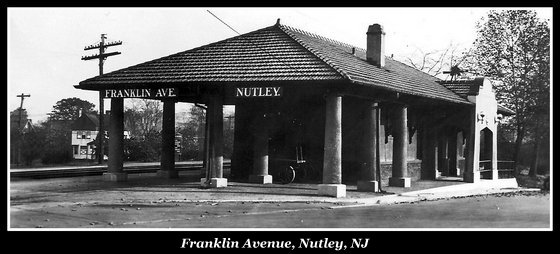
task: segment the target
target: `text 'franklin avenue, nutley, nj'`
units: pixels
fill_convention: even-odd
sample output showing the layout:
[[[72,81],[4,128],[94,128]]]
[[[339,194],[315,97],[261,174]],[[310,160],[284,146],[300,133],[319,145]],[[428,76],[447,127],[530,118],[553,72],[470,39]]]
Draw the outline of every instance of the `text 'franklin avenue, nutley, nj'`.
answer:
[[[235,249],[239,248],[252,249],[302,249],[330,249],[338,251],[349,249],[363,249],[368,247],[369,238],[352,238],[351,241],[338,240],[334,240],[327,238],[318,239],[304,238],[300,238],[294,242],[287,240],[257,240],[247,239],[243,241],[232,240],[231,238],[215,238],[212,240],[195,240],[188,238],[183,238],[180,248],[185,249]]]

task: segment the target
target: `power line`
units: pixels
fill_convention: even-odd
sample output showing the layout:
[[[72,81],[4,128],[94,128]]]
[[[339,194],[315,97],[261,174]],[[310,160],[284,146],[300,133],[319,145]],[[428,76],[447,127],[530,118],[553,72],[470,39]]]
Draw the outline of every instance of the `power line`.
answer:
[[[208,10],[206,11],[209,13],[225,25],[233,31],[239,35],[241,34],[238,32],[233,28],[229,25],[214,14]]]

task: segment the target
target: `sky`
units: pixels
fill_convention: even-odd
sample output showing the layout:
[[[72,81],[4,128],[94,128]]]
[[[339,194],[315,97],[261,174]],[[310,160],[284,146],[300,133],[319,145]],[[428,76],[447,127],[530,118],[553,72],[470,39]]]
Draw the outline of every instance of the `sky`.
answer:
[[[8,8],[8,38],[7,42],[8,90],[7,94],[8,114],[20,106],[20,98],[15,96],[22,93],[31,94],[30,98],[25,98],[23,106],[34,123],[46,120],[56,102],[64,98],[77,97],[95,104],[98,110],[98,92],[81,90],[74,88],[79,82],[99,74],[98,60],[83,61],[80,57],[95,54],[97,50],[84,51],[84,47],[100,42],[100,34],[107,34],[107,41],[123,41],[122,45],[108,48],[107,52],[120,51],[120,55],[109,57],[104,63],[104,74],[113,71],[236,36],[237,34],[209,13],[211,12],[241,34],[274,25],[279,17],[283,24],[366,49],[366,32],[369,25],[377,23],[382,25],[386,33],[386,55],[394,55],[395,59],[402,61],[421,50],[427,52],[445,49],[451,44],[465,50],[474,42],[476,35],[475,25],[491,8],[485,8],[335,8],[115,8],[46,8]],[[543,19],[552,19],[552,8],[532,8]],[[185,111],[190,106],[181,102],[177,107],[177,112]],[[105,109],[110,110],[110,102],[105,100]]]

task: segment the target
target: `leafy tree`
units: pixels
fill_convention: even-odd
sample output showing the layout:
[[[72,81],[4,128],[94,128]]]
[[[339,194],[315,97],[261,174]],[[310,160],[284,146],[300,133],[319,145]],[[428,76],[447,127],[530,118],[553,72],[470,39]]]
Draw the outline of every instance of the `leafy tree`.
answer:
[[[68,162],[72,160],[71,137],[71,123],[78,118],[81,112],[86,113],[97,113],[94,111],[95,105],[85,100],[74,97],[60,100],[53,107],[47,121],[35,127],[36,132],[28,135],[26,142],[29,142],[27,150],[22,152],[23,155],[28,157],[28,161],[33,157],[40,156],[43,163],[47,164]],[[31,147],[40,147],[40,152]]]
[[[468,69],[478,75],[489,76],[502,82],[497,82],[495,89],[498,102],[503,105],[515,111],[515,115],[508,122],[515,131],[515,147],[513,157],[514,161],[519,161],[521,147],[524,141],[529,138],[533,140],[537,152],[543,138],[548,135],[550,79],[550,30],[548,22],[539,19],[534,11],[524,10],[506,10],[500,12],[490,11],[487,17],[477,24],[477,38],[473,45],[472,54],[468,61],[465,61],[464,69]],[[538,161],[538,155],[533,157]]]
[[[134,161],[151,162],[160,160],[161,152],[161,132],[153,130],[147,133],[142,137],[133,137],[130,139],[124,139],[124,148],[125,160],[130,161]]]
[[[47,130],[41,125],[34,125],[32,130],[23,134],[22,139],[22,147],[21,154],[23,162],[27,166],[31,166],[34,160],[40,158],[44,154],[45,138],[47,134]]]
[[[49,120],[75,120],[80,116],[80,112],[89,113],[97,113],[94,111],[95,105],[87,101],[74,97],[70,98],[63,99],[57,102],[53,107],[53,109],[49,115]]]
[[[68,162],[72,160],[71,135],[70,121],[61,121],[51,120],[42,124],[41,128],[45,129],[44,141],[43,146],[43,151],[41,159],[43,163],[48,164],[53,164],[64,163]]]

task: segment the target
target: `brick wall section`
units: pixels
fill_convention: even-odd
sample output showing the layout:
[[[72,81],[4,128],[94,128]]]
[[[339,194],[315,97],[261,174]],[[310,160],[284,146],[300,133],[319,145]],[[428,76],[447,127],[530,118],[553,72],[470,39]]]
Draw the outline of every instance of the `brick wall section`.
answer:
[[[411,181],[415,181],[420,180],[421,160],[416,160],[412,161],[408,161],[407,166],[408,171],[408,175],[411,179]],[[391,177],[392,173],[392,164],[388,163],[382,163],[381,166],[381,182],[382,186],[386,186],[388,185],[389,177]]]
[[[342,176],[344,184],[353,185],[357,184],[358,178],[358,172],[357,170],[358,166],[354,164],[348,163],[343,163],[343,174]],[[408,173],[408,177],[410,177],[412,181],[420,180],[421,166],[421,160],[408,160],[407,165]],[[381,170],[382,186],[387,186],[389,177],[391,177],[392,173],[392,165],[389,161],[388,163],[382,162],[381,165]]]

